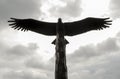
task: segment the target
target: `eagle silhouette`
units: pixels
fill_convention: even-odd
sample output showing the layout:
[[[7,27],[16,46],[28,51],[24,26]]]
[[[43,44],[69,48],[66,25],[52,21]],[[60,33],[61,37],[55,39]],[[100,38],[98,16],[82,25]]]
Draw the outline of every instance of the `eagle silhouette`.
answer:
[[[108,26],[111,25],[112,20],[111,22],[110,18],[99,18],[89,17],[81,20],[80,20],[72,22],[67,22],[63,23],[65,32],[65,36],[72,36],[80,34],[93,30],[102,30],[104,28],[110,27]],[[56,23],[54,22],[46,22],[33,19],[29,18],[31,19],[24,19],[10,18],[10,20],[8,22],[12,23],[8,25],[13,27],[12,28],[23,31],[28,31],[28,30],[39,33],[45,35],[49,36],[53,36],[56,35],[56,29],[57,21]]]

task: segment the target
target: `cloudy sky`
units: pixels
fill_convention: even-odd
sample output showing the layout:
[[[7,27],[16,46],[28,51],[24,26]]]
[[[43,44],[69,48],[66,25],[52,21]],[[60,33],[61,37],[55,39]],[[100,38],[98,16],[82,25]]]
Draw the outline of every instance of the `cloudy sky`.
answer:
[[[72,37],[66,37],[66,38],[70,43],[67,47],[67,62],[69,75],[69,79],[119,79],[120,77],[120,69],[119,71],[120,65],[120,11],[120,0],[0,0],[0,79],[53,79],[54,77],[54,64],[55,57],[54,59],[55,49],[54,51],[55,46],[50,43],[56,38],[54,37],[50,37],[39,34],[32,32],[23,32],[15,30],[9,27],[7,21],[8,21],[10,17],[23,18],[33,18],[38,20],[47,21],[57,22],[57,20],[60,16],[63,20],[63,22],[73,21],[82,19],[88,17],[109,17],[113,20],[112,25],[108,28],[101,31],[93,31],[83,34]]]

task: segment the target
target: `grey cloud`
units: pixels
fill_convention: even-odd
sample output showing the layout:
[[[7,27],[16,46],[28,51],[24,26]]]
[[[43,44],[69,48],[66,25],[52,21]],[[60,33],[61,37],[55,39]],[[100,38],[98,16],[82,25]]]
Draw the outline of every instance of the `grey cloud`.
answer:
[[[26,79],[43,79],[43,78],[45,79],[45,76],[40,75],[40,74],[36,76],[31,70],[27,71],[29,70],[26,70],[30,68],[26,68],[25,64],[24,62],[35,55],[36,55],[36,51],[38,47],[37,44],[33,43],[31,43],[27,46],[21,45],[17,45],[13,47],[12,48],[8,46],[3,43],[2,42],[0,47],[3,47],[1,48],[0,49],[0,71],[2,71],[0,76],[1,79],[20,79],[20,78],[24,79],[28,78]],[[22,70],[25,69],[25,71]]]
[[[17,45],[13,47],[12,48],[4,44],[2,46],[2,43],[0,47],[3,47],[1,48],[0,49],[0,71],[3,67],[3,69],[6,68],[4,69],[8,68],[13,69],[17,69],[18,67],[18,69],[22,67],[23,65],[24,67],[24,61],[28,59],[36,54],[36,51],[38,47],[36,44],[32,43],[31,44],[27,45],[29,46]]]
[[[80,16],[82,9],[80,6],[81,2],[81,0],[64,0],[66,1],[62,0],[62,1],[67,5],[63,7],[55,6],[54,6],[49,10],[52,16],[62,17],[67,18],[71,18]]]
[[[2,56],[7,59],[14,59],[12,60],[16,59],[15,60],[19,58],[21,59],[22,58],[23,59],[32,55],[35,55],[33,54],[37,51],[36,50],[38,47],[36,44],[32,43],[31,44],[30,43],[28,47],[26,46],[21,45],[17,45],[13,47],[8,49],[4,52],[1,53]]]
[[[31,18],[30,17],[34,18],[38,18],[40,15],[40,10],[39,9],[41,5],[40,0],[34,1],[36,0],[0,0],[0,29],[4,28],[3,25],[4,27],[7,23],[7,21],[10,17],[25,18],[29,18],[27,17]]]
[[[120,62],[120,55],[118,54],[116,55],[107,57],[106,60],[108,62],[98,68],[101,69],[103,68],[104,71],[101,75],[104,77],[102,78],[109,79],[119,79],[120,75],[119,76],[120,71],[118,70],[120,67],[119,60]]]
[[[89,45],[81,47],[76,51],[72,54],[67,55],[68,58],[67,59],[69,74],[69,78],[71,79],[75,78],[78,79],[82,78],[87,79],[94,79],[92,78],[99,79],[115,79],[113,78],[119,79],[119,70],[116,69],[118,69],[120,64],[119,63],[119,56],[120,56],[118,52],[120,52],[119,50],[119,46],[117,44],[119,39],[114,38],[110,38],[105,41],[96,45]],[[43,62],[41,57],[35,55],[29,58],[30,59],[25,60],[24,65],[24,67],[30,69],[35,70],[42,71],[47,75],[46,79],[49,78],[53,78],[54,73],[54,67],[55,61],[54,63],[54,58],[51,58],[51,60],[47,62]],[[29,78],[30,76],[30,79],[35,78],[33,75],[34,74],[30,74],[31,72],[30,70],[30,73],[26,74],[27,73],[22,74],[22,77],[19,72],[19,76],[17,71],[14,75],[5,73],[7,74],[4,76],[8,77],[6,79],[10,76],[10,77],[14,79],[15,78]],[[32,48],[35,49],[38,47],[33,44],[32,46],[28,46],[28,48]],[[17,76],[14,76],[15,75]]]
[[[46,61],[48,62],[42,61],[42,58],[37,56],[33,57],[31,57],[31,58],[25,61],[25,66],[28,68],[35,70],[44,72],[47,76],[45,77],[48,77],[43,79],[53,79],[54,77],[54,65],[55,63],[51,61]]]
[[[83,58],[87,59],[97,56],[103,55],[107,53],[111,53],[119,51],[120,48],[117,41],[119,40],[116,38],[108,38],[107,40],[103,41],[103,42],[96,45],[89,45],[81,47],[72,54],[69,56],[68,55],[68,59],[74,62],[81,59],[85,59]],[[75,60],[71,60],[71,58],[75,58]]]
[[[111,0],[110,2],[110,6],[111,14],[113,18],[119,18],[120,16],[120,0]]]
[[[105,41],[103,41],[103,42],[96,45],[90,45],[82,47],[81,47],[76,51],[74,53],[67,56],[68,57],[67,61],[68,59],[68,63],[70,79],[76,78],[77,79],[81,79],[79,78],[86,79],[94,79],[92,78],[99,79],[119,79],[119,77],[120,77],[118,73],[120,73],[118,69],[119,69],[120,65],[119,63],[120,59],[120,53],[119,55],[120,50],[119,50],[120,48],[118,44],[119,39],[115,38],[109,38]]]
[[[104,55],[106,56],[99,61],[97,60],[99,59],[93,58],[93,59],[97,61],[99,62],[97,62],[91,65],[88,65],[91,63],[87,63],[87,66],[85,66],[80,70],[77,71],[77,75],[79,78],[90,79],[94,79],[92,78],[99,79],[119,79],[120,76],[119,75],[120,71],[118,70],[120,67],[119,60],[120,62],[120,56],[118,52],[116,55],[112,55],[108,54],[110,55]],[[82,75],[78,75],[81,74],[82,73]],[[75,68],[78,69],[80,68]]]
[[[9,47],[2,42],[0,42],[0,54],[5,51],[5,50],[9,48]],[[0,41],[2,41],[1,39]]]
[[[98,47],[99,51],[104,52],[109,52],[110,53],[111,52],[118,51],[120,47],[119,47],[117,43],[117,39],[115,38],[109,38],[109,39],[105,41],[100,44],[98,44]]]
[[[35,75],[34,72],[27,70],[23,70],[21,71],[10,71],[5,74],[4,73],[3,79],[45,79],[47,78],[43,75],[39,74],[40,75]]]
[[[71,79],[75,78],[78,79],[82,78],[87,79],[94,79],[92,78],[99,79],[119,79],[119,70],[118,70],[120,66],[119,62],[120,60],[119,49],[118,51],[119,47],[117,44],[117,42],[119,39],[114,38],[110,38],[105,41],[97,45],[89,45],[81,47],[76,51],[72,54],[67,55],[68,58],[67,61],[69,73],[69,78]],[[55,61],[54,63],[54,58],[50,58],[52,59],[47,62],[43,62],[42,59],[42,57],[35,55],[33,55],[27,59],[24,59],[24,63],[20,63],[20,59],[19,58],[19,63],[16,63],[14,61],[14,64],[19,64],[14,66],[18,67],[16,68],[11,68],[13,67],[9,68],[15,71],[12,71],[8,70],[8,72],[5,72],[3,77],[5,77],[2,79],[14,79],[18,78],[27,79],[25,78],[34,79],[46,79],[50,78],[50,79],[54,78],[54,67]],[[34,44],[29,44],[29,45],[25,47],[26,46],[17,46],[19,47],[15,49],[23,50],[21,49],[25,48],[23,49],[27,51],[25,52],[29,52],[28,49],[30,50],[30,49],[35,52],[35,51],[38,47]],[[40,73],[39,74],[36,77],[32,71],[36,71]],[[27,56],[23,53],[21,54],[17,54],[16,56],[22,55]],[[40,74],[41,72],[45,72],[41,74],[45,74],[43,76],[41,75]],[[19,66],[22,66],[25,70],[23,71],[21,67]],[[10,66],[10,62],[8,63],[9,65],[7,66]],[[32,70],[27,70],[25,69],[30,69]],[[0,66],[1,68],[2,66],[2,65]],[[8,68],[10,67],[5,67]],[[18,60],[16,61],[18,62]],[[4,64],[3,62],[2,64]],[[12,64],[11,65],[12,67]],[[20,71],[17,71],[18,70]],[[10,73],[11,72],[13,73]]]
[[[27,67],[35,69],[43,70],[48,72],[52,72],[54,69],[54,61],[48,61],[46,62],[42,61],[42,57],[35,56],[33,57],[32,57],[25,62],[26,67]]]
[[[27,78],[27,79],[48,79],[50,77],[50,78],[53,78],[53,73],[52,74],[49,67],[47,67],[48,66],[40,61],[42,61],[42,57],[37,53],[37,49],[40,48],[38,46],[36,43],[30,43],[28,45],[17,44],[17,45],[11,47],[11,45],[9,46],[9,45],[7,45],[9,42],[5,43],[5,40],[2,39],[0,39],[0,71],[2,71],[2,72],[0,72],[0,79],[26,79]],[[28,66],[26,65],[26,61],[29,61],[29,64],[28,65],[30,65],[30,66]],[[39,63],[41,62],[42,65],[46,67],[42,67],[42,66],[41,67],[39,67],[40,65]],[[33,71],[37,72],[38,75],[35,75],[35,73],[33,73]],[[39,66],[37,66],[37,67],[36,66],[34,67],[34,63],[35,63],[35,66],[36,64],[39,65]],[[31,64],[33,64],[32,66],[33,66],[33,68],[32,67],[30,67],[31,66]],[[39,59],[36,61],[36,59]],[[35,59],[33,59],[34,57]],[[31,69],[30,71],[29,69]],[[32,63],[30,64],[30,63]],[[48,65],[49,66],[49,65]],[[35,67],[36,67],[36,68]],[[48,68],[48,69],[47,68]],[[28,69],[28,70],[27,69]],[[28,70],[29,70],[29,71]],[[42,75],[41,75],[42,74]]]

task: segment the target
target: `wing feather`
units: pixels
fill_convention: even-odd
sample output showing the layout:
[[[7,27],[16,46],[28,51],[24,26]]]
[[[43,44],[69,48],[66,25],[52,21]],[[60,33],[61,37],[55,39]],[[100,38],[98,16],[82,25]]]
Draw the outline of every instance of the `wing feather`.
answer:
[[[28,31],[28,30],[42,34],[47,35],[56,35],[56,23],[45,22],[32,19],[22,19],[11,18],[11,20],[7,21],[12,23],[8,25],[12,26],[12,28],[23,31]]]
[[[111,20],[108,19],[110,18],[96,18],[88,17],[90,18],[85,18],[85,19],[73,22],[70,22],[64,23],[65,29],[65,34],[69,36],[77,35],[83,33],[93,30],[102,30],[104,28],[110,27],[108,26],[111,25]]]

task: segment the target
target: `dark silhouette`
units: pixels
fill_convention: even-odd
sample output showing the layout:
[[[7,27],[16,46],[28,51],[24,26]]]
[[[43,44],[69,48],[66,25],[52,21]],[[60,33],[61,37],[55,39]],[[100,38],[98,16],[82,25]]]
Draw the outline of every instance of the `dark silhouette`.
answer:
[[[71,22],[62,23],[62,20],[59,18],[57,23],[53,23],[40,21],[32,19],[21,19],[11,18],[11,20],[7,22],[12,22],[12,24],[8,24],[13,27],[11,28],[17,29],[23,31],[31,30],[32,31],[42,34],[50,36],[56,35],[56,38],[52,43],[56,45],[56,50],[55,57],[56,55],[55,70],[55,79],[68,79],[67,73],[66,58],[66,53],[65,48],[66,50],[66,44],[69,42],[63,37],[66,36],[72,36],[83,33],[93,30],[101,30],[101,29],[109,27],[110,24],[111,26],[111,20],[108,19],[110,18],[87,18],[79,21]]]
[[[65,34],[63,35],[68,36],[72,36],[87,32],[93,30],[102,30],[104,28],[110,27],[108,26],[111,25],[111,20],[108,19],[110,18],[96,18],[88,17],[90,18],[86,18],[82,20],[71,22],[67,22],[63,23],[65,31]],[[57,23],[48,22],[40,21],[32,19],[22,19],[10,18],[12,19],[7,22],[12,22],[12,24],[8,24],[13,27],[11,28],[17,29],[22,31],[26,31],[28,30],[36,32],[42,34],[50,36],[56,35],[56,25]]]
[[[55,42],[56,46],[56,50],[55,57],[56,55],[56,59],[55,63],[56,61],[55,66],[55,79],[68,79],[67,72],[66,57],[66,52],[65,48],[66,50],[66,45],[67,43],[64,37],[65,30],[61,19],[59,17],[58,22],[56,26],[56,41]]]

